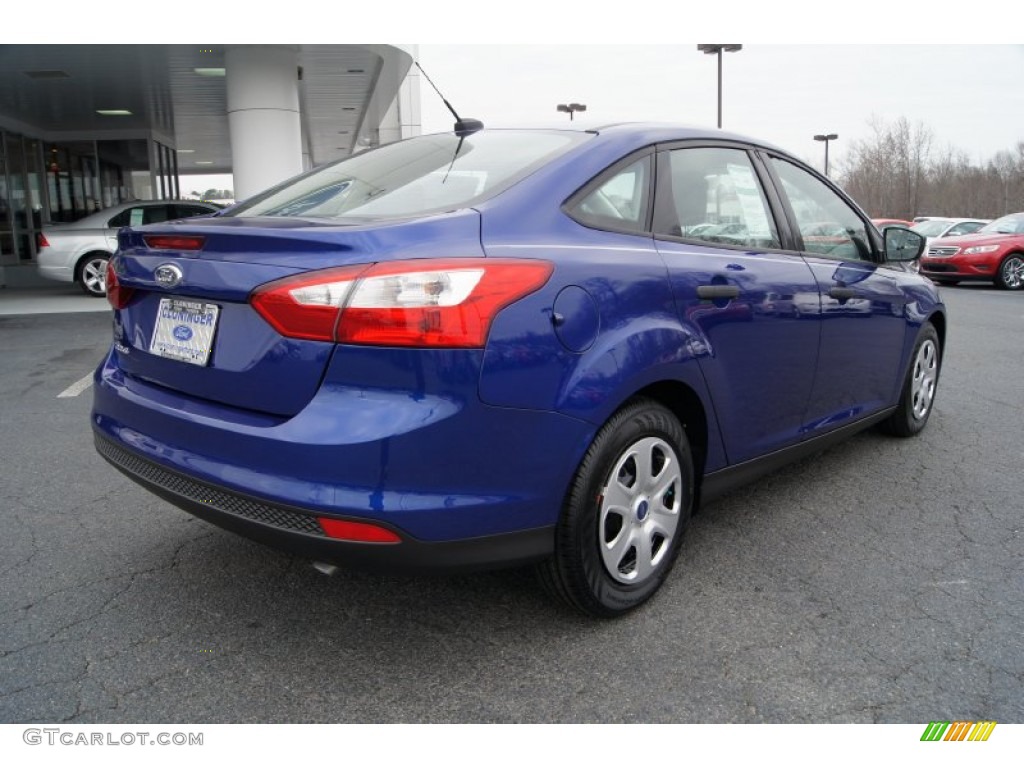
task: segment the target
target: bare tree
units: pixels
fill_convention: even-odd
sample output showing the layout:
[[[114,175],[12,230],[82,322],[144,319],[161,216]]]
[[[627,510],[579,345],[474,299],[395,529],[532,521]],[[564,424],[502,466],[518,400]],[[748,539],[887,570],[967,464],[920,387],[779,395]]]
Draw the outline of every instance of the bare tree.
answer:
[[[839,166],[839,182],[875,217],[911,219],[919,215],[975,216],[989,218],[1024,209],[1024,141],[1019,141],[1012,151],[999,152],[985,164],[973,164],[967,153],[952,147],[933,152],[934,136],[922,123],[911,124],[901,116],[890,124],[875,118],[869,123],[872,129],[871,138],[853,143],[845,159]]]

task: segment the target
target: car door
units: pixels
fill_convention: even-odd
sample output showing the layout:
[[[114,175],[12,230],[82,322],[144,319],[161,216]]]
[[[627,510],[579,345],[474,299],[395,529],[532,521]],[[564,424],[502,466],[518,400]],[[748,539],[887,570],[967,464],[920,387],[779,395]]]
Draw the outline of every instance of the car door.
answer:
[[[655,243],[666,264],[681,322],[694,330],[701,346],[698,358],[713,401],[729,462],[735,464],[798,442],[802,438],[800,427],[810,399],[818,353],[820,327],[816,278],[799,253],[787,249],[788,229],[780,229],[749,150],[738,144],[680,142],[659,151],[654,223]],[[812,296],[812,311],[800,313],[796,306],[800,296]]]
[[[804,425],[809,437],[849,423],[891,405],[899,375],[906,330],[906,298],[894,273],[883,261],[868,220],[821,176],[787,158],[767,153],[766,159],[804,257],[815,275],[821,302],[821,335],[818,368]]]

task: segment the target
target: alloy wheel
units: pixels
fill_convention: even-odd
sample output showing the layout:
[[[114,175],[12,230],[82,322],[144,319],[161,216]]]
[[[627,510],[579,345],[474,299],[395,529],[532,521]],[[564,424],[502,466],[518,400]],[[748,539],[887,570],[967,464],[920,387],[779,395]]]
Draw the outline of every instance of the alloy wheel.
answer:
[[[97,257],[88,259],[82,266],[81,275],[81,281],[83,286],[88,293],[97,296],[103,296],[106,292],[105,280],[108,258]]]
[[[1018,256],[1012,256],[1005,261],[1001,267],[1003,283],[1011,290],[1018,290],[1024,283],[1024,259]]]

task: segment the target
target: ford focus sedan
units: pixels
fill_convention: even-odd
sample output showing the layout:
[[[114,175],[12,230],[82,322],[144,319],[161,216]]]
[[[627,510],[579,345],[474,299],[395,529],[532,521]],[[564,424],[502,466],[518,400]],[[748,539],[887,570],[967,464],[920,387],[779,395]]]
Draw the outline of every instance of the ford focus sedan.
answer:
[[[212,218],[125,229],[107,273],[108,298],[114,308],[114,339],[96,374],[92,423],[98,452],[134,481],[197,517],[267,544],[325,563],[407,571],[475,569],[535,564],[542,584],[557,598],[592,616],[614,617],[641,605],[660,587],[677,559],[690,516],[698,505],[757,475],[874,425],[905,437],[923,430],[932,411],[946,334],[946,315],[933,284],[906,267],[919,256],[924,239],[906,228],[876,229],[862,211],[827,179],[776,147],[721,131],[652,125],[619,125],[591,130],[489,130],[422,136],[371,150],[289,181]]]

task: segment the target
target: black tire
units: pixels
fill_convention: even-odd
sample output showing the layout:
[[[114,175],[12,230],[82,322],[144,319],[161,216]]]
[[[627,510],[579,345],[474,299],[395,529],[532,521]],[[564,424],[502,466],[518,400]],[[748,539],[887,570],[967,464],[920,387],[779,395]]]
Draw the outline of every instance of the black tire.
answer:
[[[954,286],[958,285],[960,281],[958,280],[936,279],[936,281],[939,285],[946,286]]]
[[[995,283],[998,288],[1005,290],[1021,290],[1024,286],[1024,255],[1017,253],[1011,253],[1006,256],[1000,264],[996,274]]]
[[[554,556],[536,567],[541,584],[555,598],[592,617],[614,618],[640,606],[659,589],[676,559],[692,510],[694,498],[694,471],[691,451],[683,427],[672,412],[653,400],[638,398],[627,403],[601,428],[577,470],[557,526]],[[616,563],[614,576],[608,563]]]
[[[941,368],[941,349],[937,332],[931,323],[927,323],[922,327],[913,351],[910,364],[896,410],[884,421],[880,423],[880,428],[886,433],[901,437],[909,437],[917,434],[924,429],[933,408],[935,394]]]
[[[75,280],[86,294],[100,299],[106,295],[105,284],[107,264],[111,255],[103,252],[92,252],[81,258],[76,266],[75,273]]]

